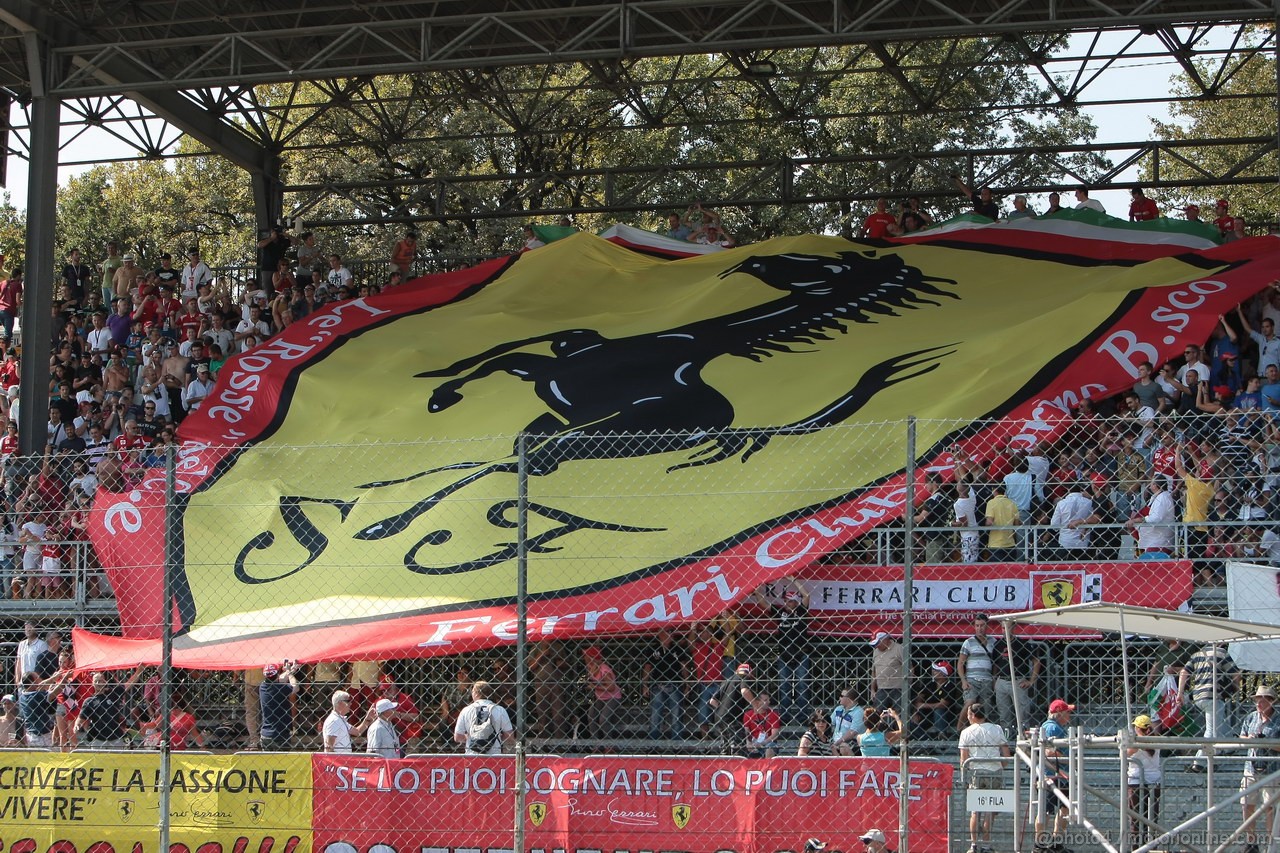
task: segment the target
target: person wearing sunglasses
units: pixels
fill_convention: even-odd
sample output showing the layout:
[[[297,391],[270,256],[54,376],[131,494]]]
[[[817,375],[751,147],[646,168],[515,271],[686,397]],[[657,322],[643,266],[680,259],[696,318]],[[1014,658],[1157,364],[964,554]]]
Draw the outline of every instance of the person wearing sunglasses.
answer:
[[[885,833],[879,829],[872,828],[866,831],[859,838],[863,845],[865,853],[888,853],[889,848],[887,846]]]

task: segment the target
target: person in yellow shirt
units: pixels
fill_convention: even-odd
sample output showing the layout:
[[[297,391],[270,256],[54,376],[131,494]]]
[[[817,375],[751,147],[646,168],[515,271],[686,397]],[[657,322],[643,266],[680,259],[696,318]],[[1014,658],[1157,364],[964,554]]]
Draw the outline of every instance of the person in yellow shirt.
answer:
[[[1187,557],[1194,561],[1197,567],[1208,570],[1208,576],[1212,578],[1212,571],[1206,563],[1206,547],[1209,541],[1208,515],[1215,490],[1212,484],[1201,479],[1187,470],[1184,464],[1184,445],[1180,442],[1175,445],[1174,467],[1176,475],[1183,480],[1185,491],[1183,522],[1188,525],[1187,535]]]
[[[724,677],[728,678],[737,667],[737,657],[736,642],[741,620],[735,612],[731,610],[722,613],[710,621],[709,626],[712,632],[720,638],[723,647],[724,667]]]
[[[989,528],[987,544],[990,562],[1012,562],[1018,559],[1016,544],[1015,529],[1021,520],[1018,506],[1007,496],[1005,483],[998,481],[994,484],[994,493],[985,507],[985,524]]]

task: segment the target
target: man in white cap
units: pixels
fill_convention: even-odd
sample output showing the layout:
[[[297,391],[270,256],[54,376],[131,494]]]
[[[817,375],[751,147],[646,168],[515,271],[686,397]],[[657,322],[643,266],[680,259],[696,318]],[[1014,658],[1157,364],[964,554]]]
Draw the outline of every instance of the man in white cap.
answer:
[[[1275,805],[1280,796],[1280,785],[1273,783],[1242,798],[1243,816],[1247,822],[1261,806],[1268,812],[1254,823],[1244,853],[1258,853],[1260,846],[1266,846],[1274,833]],[[1256,709],[1248,714],[1242,725],[1239,737],[1251,739],[1280,739],[1280,718],[1274,712],[1276,694],[1272,687],[1260,684],[1254,694]],[[1280,769],[1274,750],[1262,748],[1250,748],[1240,786],[1241,791],[1255,784],[1259,779]]]
[[[888,849],[886,842],[886,835],[879,829],[869,829],[858,838],[862,842],[867,853],[885,853]]]
[[[879,709],[896,708],[901,700],[904,683],[904,663],[902,646],[886,632],[878,631],[872,637],[869,643],[872,647],[872,678],[870,686],[873,706]]]
[[[370,726],[367,733],[367,752],[389,758],[402,758],[399,735],[390,719],[391,713],[398,707],[396,702],[384,698],[378,700],[374,706],[376,718]]]

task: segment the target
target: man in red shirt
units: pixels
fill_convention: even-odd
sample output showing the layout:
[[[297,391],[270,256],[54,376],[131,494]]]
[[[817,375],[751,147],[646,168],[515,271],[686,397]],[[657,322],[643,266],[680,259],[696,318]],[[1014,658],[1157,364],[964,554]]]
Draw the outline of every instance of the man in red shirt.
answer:
[[[0,363],[0,388],[7,392],[12,387],[20,383],[20,364],[15,349],[9,348],[4,355],[4,361]]]
[[[899,230],[896,217],[887,211],[887,201],[884,197],[876,199],[876,211],[866,218],[859,233],[859,237],[869,237],[875,239],[882,239],[888,236],[896,236]]]
[[[1228,212],[1229,202],[1225,199],[1218,199],[1216,202],[1216,217],[1212,223],[1218,228],[1221,235],[1224,236],[1232,231],[1234,226],[1234,218]]]
[[[776,754],[776,742],[781,730],[781,722],[779,714],[770,707],[770,699],[768,693],[760,692],[752,701],[752,707],[743,714],[743,724],[747,738],[747,757],[756,757],[773,758]]]
[[[1155,201],[1147,197],[1141,187],[1133,187],[1131,191],[1132,199],[1129,211],[1129,219],[1134,222],[1155,220],[1159,215],[1159,211]]]
[[[111,442],[112,449],[120,456],[136,463],[140,456],[140,451],[148,447],[150,443],[146,437],[140,433],[137,421],[131,417],[125,422],[123,432]]]
[[[186,299],[185,311],[178,317],[177,324],[179,331],[179,337],[184,340],[188,339],[187,331],[192,328],[198,335],[202,330],[204,317],[198,310],[196,298]]]
[[[3,326],[3,338],[6,342],[12,339],[14,321],[19,315],[21,309],[23,288],[21,267],[15,267],[12,275],[5,280],[0,286],[0,322]]]
[[[0,466],[6,464],[10,458],[19,452],[20,447],[18,433],[18,425],[16,421],[10,420],[6,426],[6,433],[3,438],[0,438]]]

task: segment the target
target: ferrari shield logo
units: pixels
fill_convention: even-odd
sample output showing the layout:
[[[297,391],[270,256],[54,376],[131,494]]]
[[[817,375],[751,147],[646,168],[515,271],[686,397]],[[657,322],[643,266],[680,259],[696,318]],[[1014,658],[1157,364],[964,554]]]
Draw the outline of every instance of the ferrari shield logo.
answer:
[[[672,816],[675,826],[679,829],[684,829],[689,822],[691,815],[691,806],[685,803],[678,803],[672,806]]]
[[[544,821],[547,815],[547,807],[545,803],[541,802],[534,802],[529,804],[527,808],[529,820],[534,827],[540,827]]]
[[[251,820],[255,823],[261,823],[265,815],[265,802],[254,800],[247,803],[247,809]]]
[[[131,799],[120,799],[117,804],[117,810],[120,818],[123,822],[127,823],[131,821],[136,809],[135,801]]]
[[[1042,607],[1051,608],[1065,606],[1073,603],[1076,599],[1075,586],[1069,579],[1051,579],[1043,582],[1040,589]]]

